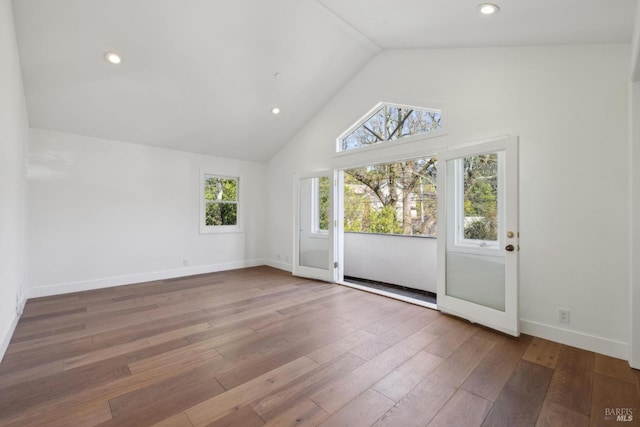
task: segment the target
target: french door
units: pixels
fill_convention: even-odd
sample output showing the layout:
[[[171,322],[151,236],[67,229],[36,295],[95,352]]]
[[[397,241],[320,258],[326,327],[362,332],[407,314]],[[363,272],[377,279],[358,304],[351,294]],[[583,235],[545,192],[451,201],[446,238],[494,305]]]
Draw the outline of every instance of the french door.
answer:
[[[515,336],[519,335],[518,318],[518,147],[517,138],[506,137],[482,143],[440,152],[438,156],[438,279],[437,305],[438,309]]]
[[[333,204],[334,196],[334,172],[328,172],[294,176],[294,204],[295,210],[293,275],[331,282],[334,281],[334,247],[335,225]]]

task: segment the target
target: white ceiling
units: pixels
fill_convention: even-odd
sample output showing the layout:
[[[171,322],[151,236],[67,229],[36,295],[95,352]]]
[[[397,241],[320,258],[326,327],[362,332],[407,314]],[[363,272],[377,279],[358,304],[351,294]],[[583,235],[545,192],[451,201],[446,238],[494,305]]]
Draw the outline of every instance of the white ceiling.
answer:
[[[13,0],[13,5],[30,121],[32,127],[246,160],[267,161],[358,71],[381,49],[630,42],[637,0],[496,0],[502,11],[495,16],[485,17],[476,12],[479,1],[461,0],[95,0]],[[123,54],[124,61],[119,67],[107,63],[102,56],[109,49]],[[276,105],[282,109],[280,116],[271,115],[270,108]]]
[[[387,49],[396,48],[416,48],[535,45],[629,42],[632,34],[636,0],[393,0],[317,0],[322,4],[380,47]],[[492,16],[481,16],[478,12],[478,5],[485,2],[494,3],[500,7],[499,13]]]

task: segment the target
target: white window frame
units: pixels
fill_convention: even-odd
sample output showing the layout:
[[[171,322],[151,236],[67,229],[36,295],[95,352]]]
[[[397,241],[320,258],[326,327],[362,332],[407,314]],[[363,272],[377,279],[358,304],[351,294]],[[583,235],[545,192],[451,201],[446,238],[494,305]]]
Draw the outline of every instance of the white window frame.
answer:
[[[335,156],[344,156],[376,150],[385,149],[389,147],[440,137],[447,134],[446,107],[441,105],[434,105],[431,107],[421,107],[393,102],[379,102],[346,130],[336,138],[335,152]],[[342,150],[342,140],[352,133],[384,106],[393,106],[408,109],[412,109],[431,112],[439,112],[441,117],[440,122],[440,129],[420,134],[408,136],[403,138],[387,141],[383,141],[373,144],[348,150]]]
[[[449,245],[450,250],[461,252],[489,255],[493,252],[496,255],[501,254],[505,243],[504,240],[505,231],[504,227],[505,221],[505,210],[504,201],[505,199],[504,188],[500,183],[504,178],[505,174],[504,165],[504,152],[498,152],[498,192],[497,196],[498,208],[498,232],[497,230],[498,240],[494,241],[468,239],[464,237],[464,176],[463,159],[456,159],[454,170],[454,191],[455,195],[454,199],[450,201],[449,209],[453,209],[455,213],[455,220],[453,226],[453,233],[448,233]]]
[[[223,174],[200,171],[200,191],[199,195],[200,201],[200,216],[199,221],[201,234],[222,233],[235,233],[242,232],[242,199],[241,199],[243,192],[241,187],[243,182],[240,176],[225,175]],[[237,207],[237,216],[235,225],[206,225],[206,209],[207,203],[212,203],[205,200],[205,182],[208,177],[227,179],[232,179],[236,180],[236,199],[235,203]],[[220,202],[212,202],[216,204]]]
[[[311,224],[310,231],[311,229],[310,237],[319,238],[328,238],[329,230],[320,230],[320,181],[321,177],[312,177],[311,202]]]

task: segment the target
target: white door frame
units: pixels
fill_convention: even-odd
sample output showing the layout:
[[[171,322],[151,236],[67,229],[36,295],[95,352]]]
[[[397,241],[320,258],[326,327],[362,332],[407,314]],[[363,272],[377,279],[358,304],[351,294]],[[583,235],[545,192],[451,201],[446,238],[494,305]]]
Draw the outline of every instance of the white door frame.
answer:
[[[515,212],[515,227],[512,223],[510,229],[517,230],[517,211],[518,205],[517,192],[518,184],[517,137],[505,136],[448,148],[449,144],[441,140],[429,146],[395,153],[391,151],[374,151],[365,153],[361,156],[336,156],[331,169],[322,172],[298,174],[294,176],[294,274],[326,281],[330,281],[369,291],[371,290],[344,282],[344,249],[343,244],[344,222],[344,199],[343,194],[344,170],[369,164],[389,162],[412,158],[431,156],[437,157],[439,164],[438,176],[443,175],[440,169],[446,158],[451,158],[455,152],[459,155],[463,153],[478,154],[478,150],[494,151],[507,146],[515,147],[515,159],[507,158],[507,174],[517,177],[506,189],[508,198],[511,202],[510,210]],[[331,199],[329,245],[330,250],[328,270],[311,269],[299,265],[300,199],[300,179],[329,175],[332,184],[330,195]],[[515,268],[510,268],[507,274],[516,279],[516,287],[507,288],[506,300],[507,304],[506,311],[497,317],[499,321],[490,317],[488,322],[485,312],[486,307],[459,308],[446,303],[442,304],[442,291],[438,290],[438,308],[444,311],[513,335],[519,335],[517,276],[517,262]],[[441,247],[446,238],[439,231],[438,242],[438,263],[445,259]],[[446,270],[438,266],[438,281],[442,282]],[[438,205],[445,202],[439,199],[445,190],[438,185]],[[438,218],[440,231],[443,227],[442,218]],[[515,326],[505,327],[506,323]],[[517,257],[517,251],[512,255]],[[430,304],[430,308],[437,308]],[[386,296],[396,297],[390,294]]]
[[[335,210],[334,206],[335,194],[335,186],[334,173],[328,170],[319,172],[301,174],[297,174],[293,176],[294,184],[294,227],[293,234],[294,238],[293,247],[293,274],[297,276],[305,277],[330,282],[335,281],[334,257],[336,252],[335,239]],[[323,269],[300,265],[300,238],[302,221],[306,218],[301,218],[300,207],[301,202],[300,195],[301,188],[300,183],[303,179],[315,178],[328,177],[330,181],[329,208],[329,227],[327,237],[326,235],[328,253],[327,268]],[[325,237],[317,237],[323,239]]]
[[[476,144],[468,145],[438,153],[438,282],[437,303],[440,310],[515,336],[519,336],[518,299],[518,156],[517,150],[518,142],[516,137],[504,137]],[[447,161],[458,158],[489,153],[498,151],[505,151],[504,190],[505,227],[499,227],[502,232],[508,230],[514,233],[513,237],[507,240],[504,235],[498,240],[501,245],[508,244],[514,245],[514,252],[505,252],[505,312],[446,295],[446,263],[447,246],[450,232],[448,224],[450,220],[449,209],[448,190],[447,186],[454,183],[447,183]],[[505,250],[499,246],[500,251]]]
[[[633,81],[630,86],[630,94],[631,98],[630,110],[629,165],[630,184],[629,197],[630,208],[629,213],[629,266],[629,294],[630,328],[629,361],[630,366],[636,369],[640,369],[640,91],[640,81]]]
[[[344,171],[351,168],[355,168],[375,164],[392,162],[424,157],[435,157],[435,153],[430,155],[416,155],[404,156],[387,160],[373,160],[365,162],[361,160],[355,164],[344,163],[350,166],[341,166],[335,169],[335,179],[334,194],[336,195],[335,204],[335,210],[334,214],[337,219],[335,234],[335,258],[338,266],[335,270],[335,283],[352,288],[392,298],[397,300],[432,309],[438,309],[437,305],[433,303],[394,293],[345,281],[344,278]]]

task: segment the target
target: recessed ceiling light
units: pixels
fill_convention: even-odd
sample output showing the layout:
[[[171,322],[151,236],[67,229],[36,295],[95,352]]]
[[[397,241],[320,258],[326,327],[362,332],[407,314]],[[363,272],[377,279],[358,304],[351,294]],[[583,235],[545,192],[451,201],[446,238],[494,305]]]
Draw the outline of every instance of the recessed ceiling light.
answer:
[[[115,64],[119,64],[122,62],[122,58],[118,53],[111,51],[109,51],[104,54],[105,59],[110,63]]]
[[[494,4],[488,3],[483,3],[478,6],[479,12],[485,15],[491,15],[496,13],[500,10],[498,6]]]
[[[280,109],[279,107],[275,107],[271,108],[271,113],[275,115],[279,114],[281,110]]]

